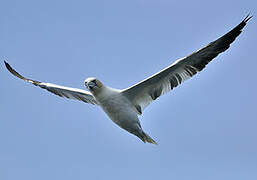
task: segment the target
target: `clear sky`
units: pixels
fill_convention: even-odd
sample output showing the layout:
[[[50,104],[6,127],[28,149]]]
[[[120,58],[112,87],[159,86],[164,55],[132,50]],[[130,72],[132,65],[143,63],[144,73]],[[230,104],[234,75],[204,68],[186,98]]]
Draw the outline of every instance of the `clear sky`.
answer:
[[[77,1],[51,0],[38,1],[32,0],[9,0],[0,2],[0,75],[1,79],[0,128],[0,180],[49,180],[122,179],[126,180],[135,179],[148,180],[165,179],[188,180],[257,180],[257,85],[256,80],[257,0],[235,1],[217,0],[213,1],[199,0],[192,1],[180,0],[131,0],[127,1],[115,0],[81,0]],[[44,90],[26,83],[14,77],[5,69],[3,60],[7,61],[23,75],[33,79],[71,87],[84,88],[84,79],[93,75],[104,83],[115,88],[125,88],[155,73],[174,62],[177,58],[181,58],[206,45],[236,26],[250,12],[254,16],[249,22],[240,36],[232,45],[230,49],[216,58],[202,72],[151,104],[140,118],[143,129],[158,142],[158,146],[142,143],[139,139],[116,126],[98,107],[72,100],[63,99]]]

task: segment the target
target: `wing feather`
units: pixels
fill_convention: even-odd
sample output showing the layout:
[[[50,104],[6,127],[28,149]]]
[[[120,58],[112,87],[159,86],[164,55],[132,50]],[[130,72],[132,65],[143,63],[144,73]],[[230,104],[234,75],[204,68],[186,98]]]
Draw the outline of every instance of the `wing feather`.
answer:
[[[5,61],[4,60],[6,68],[15,76],[27,82],[31,83],[36,86],[38,86],[61,97],[78,100],[81,101],[95,105],[98,103],[96,101],[92,94],[88,91],[82,90],[83,89],[71,88],[62,86],[50,83],[41,82],[26,78],[21,75],[16,71]]]
[[[136,107],[135,110],[139,109],[138,114],[141,114],[145,107],[149,105],[153,101],[162,95],[168,92],[186,80],[193,76],[199,72],[214,58],[220,53],[221,53],[228,49],[230,45],[242,31],[248,20],[249,20],[253,17],[248,15],[243,21],[230,31],[226,34],[218,39],[210,43],[205,47],[195,52],[190,55],[180,59],[174,62],[173,64],[159,72],[148,78],[128,88],[123,90],[122,92],[132,103]]]

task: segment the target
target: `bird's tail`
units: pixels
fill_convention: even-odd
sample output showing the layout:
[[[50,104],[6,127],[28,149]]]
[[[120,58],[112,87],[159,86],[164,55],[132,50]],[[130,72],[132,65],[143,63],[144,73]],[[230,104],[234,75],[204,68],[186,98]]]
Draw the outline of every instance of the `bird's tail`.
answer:
[[[143,133],[142,141],[145,142],[151,143],[157,145],[157,144],[149,135],[144,132]]]

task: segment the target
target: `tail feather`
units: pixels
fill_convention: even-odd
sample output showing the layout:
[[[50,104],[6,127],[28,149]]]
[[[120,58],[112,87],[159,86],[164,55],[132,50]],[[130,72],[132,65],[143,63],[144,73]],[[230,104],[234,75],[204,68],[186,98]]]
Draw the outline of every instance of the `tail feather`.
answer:
[[[149,135],[143,132],[143,136],[142,140],[143,142],[147,142],[153,144],[158,145]]]

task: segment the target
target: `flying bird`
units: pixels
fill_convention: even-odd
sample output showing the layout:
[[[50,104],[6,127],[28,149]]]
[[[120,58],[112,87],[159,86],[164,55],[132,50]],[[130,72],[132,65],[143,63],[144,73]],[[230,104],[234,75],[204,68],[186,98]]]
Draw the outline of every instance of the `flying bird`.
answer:
[[[157,73],[126,89],[116,89],[106,86],[99,80],[93,77],[87,78],[84,82],[88,91],[80,89],[72,88],[44,82],[42,82],[30,79],[24,77],[16,71],[4,60],[6,68],[15,76],[25,81],[33,84],[49,91],[61,97],[73,99],[96,105],[101,107],[103,111],[107,114],[112,121],[122,128],[138,137],[144,142],[155,144],[157,144],[148,134],[143,131],[138,116],[142,114],[143,110],[153,101],[160,97],[162,95],[170,91],[187,79],[188,79],[204,69],[207,64],[219,54],[228,49],[230,45],[242,31],[246,23],[253,17],[248,15],[243,21],[225,35],[210,43],[205,47],[183,58],[176,60],[174,63]]]

